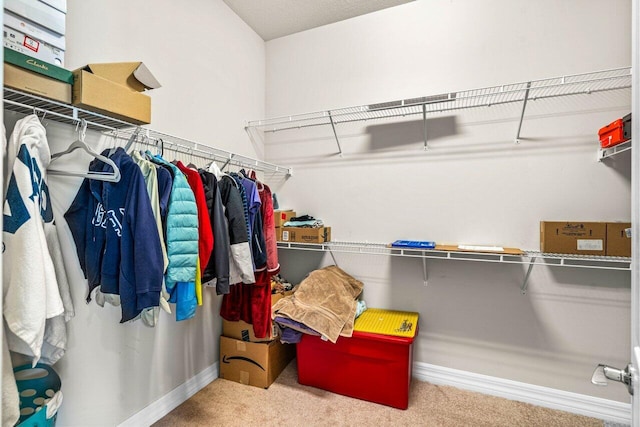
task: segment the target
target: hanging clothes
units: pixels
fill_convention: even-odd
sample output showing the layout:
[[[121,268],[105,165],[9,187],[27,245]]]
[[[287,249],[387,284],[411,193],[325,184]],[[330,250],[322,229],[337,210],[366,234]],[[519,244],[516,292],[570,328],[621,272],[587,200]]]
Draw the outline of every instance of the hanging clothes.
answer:
[[[156,226],[160,240],[163,262],[163,275],[169,263],[166,249],[160,202],[158,172],[163,171],[170,174],[163,169],[159,168],[154,164],[145,158],[138,152],[133,152],[131,156],[140,169],[144,178]],[[160,294],[159,307],[154,307],[144,310],[140,315],[143,322],[146,326],[154,327],[157,323],[160,307],[171,315],[171,310],[168,301],[170,296],[166,289],[163,277],[162,289]],[[166,202],[168,205],[168,196]]]
[[[169,264],[165,277],[166,286],[171,296],[170,301],[176,304],[176,320],[185,320],[195,316],[197,301],[195,286],[196,273],[198,256],[198,213],[194,194],[183,173],[174,165],[168,162],[160,156],[152,156],[151,161],[162,166],[170,168],[173,176],[172,187],[168,209],[166,230]],[[151,156],[150,152],[146,154]]]
[[[275,226],[274,210],[273,206],[271,189],[266,185],[256,180],[256,183],[261,201],[262,201],[261,208],[265,246],[267,258],[267,270],[270,276],[278,274],[280,269],[278,256],[277,241]]]
[[[202,182],[200,175],[198,171],[186,167],[182,162],[178,161],[177,166],[185,175],[190,186],[194,194],[198,213],[198,234],[199,232],[198,249],[199,260],[201,268],[201,274],[208,263],[215,244],[213,233]]]
[[[229,231],[226,219],[224,213],[224,209],[220,193],[215,175],[200,168],[199,172],[203,185],[207,207],[214,236],[214,246],[212,255],[203,273],[202,280],[203,284],[209,286],[215,286],[217,295],[229,294]]]
[[[218,181],[222,202],[225,208],[225,214],[228,224],[230,244],[230,283],[245,283],[249,284],[256,282],[251,259],[251,253],[248,240],[246,223],[242,201],[237,184],[234,179],[227,175],[220,174]]]
[[[135,319],[144,309],[158,306],[162,289],[163,263],[161,244],[142,171],[122,148],[118,148],[110,157],[122,174],[118,183],[85,179],[72,204],[64,215],[73,236],[81,266],[89,282],[88,302],[91,298],[91,291],[97,287],[105,294],[120,295],[122,316],[120,323]],[[108,172],[112,167],[96,158],[90,165],[89,171]],[[102,155],[108,155],[108,149]]]
[[[257,189],[256,183],[243,174],[231,174],[244,189],[246,194],[250,244],[252,252],[252,256],[254,271],[260,271],[266,268],[266,261],[267,259],[263,232],[262,215],[261,210],[262,202]]]
[[[32,356],[34,365],[41,359],[44,344],[49,338],[55,352],[57,338],[66,341],[66,329],[45,331],[49,319],[64,315],[65,307],[61,297],[55,269],[48,245],[46,228],[55,226],[46,177],[46,170],[51,158],[45,129],[35,115],[30,115],[18,121],[7,145],[7,161],[14,163],[6,165],[8,176],[4,205],[3,242],[3,290],[4,294],[3,311],[7,341],[10,350]],[[61,333],[61,337],[47,337],[47,332]],[[58,239],[54,229],[49,238]],[[60,358],[58,353],[53,359]]]

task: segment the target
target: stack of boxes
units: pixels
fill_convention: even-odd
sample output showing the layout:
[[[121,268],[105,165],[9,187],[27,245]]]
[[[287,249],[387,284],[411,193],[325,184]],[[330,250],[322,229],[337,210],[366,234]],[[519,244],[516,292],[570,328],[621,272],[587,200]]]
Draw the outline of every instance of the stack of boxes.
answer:
[[[67,4],[65,0],[4,0],[4,47],[31,57],[43,62],[61,67],[64,66],[66,19]]]
[[[90,64],[72,72],[64,69],[64,56],[66,45],[65,34],[67,5],[65,0],[4,0],[4,49],[5,53],[4,76],[4,86],[79,107],[135,124],[147,124],[151,122],[151,98],[140,92],[160,87],[159,83],[142,62],[131,62]]]
[[[277,240],[283,242],[312,243],[323,243],[331,241],[331,227],[322,227],[318,228],[304,227],[284,227],[284,224],[292,218],[296,217],[296,211],[290,210],[276,210],[274,212],[276,231]]]
[[[228,321],[223,319],[223,329],[220,341],[220,378],[267,389],[295,356],[296,346],[291,344],[284,344],[279,341],[279,333],[276,325],[271,325],[269,336],[262,338],[257,338],[254,333],[252,325],[242,321]],[[292,292],[272,294],[272,305],[284,296],[288,296]]]

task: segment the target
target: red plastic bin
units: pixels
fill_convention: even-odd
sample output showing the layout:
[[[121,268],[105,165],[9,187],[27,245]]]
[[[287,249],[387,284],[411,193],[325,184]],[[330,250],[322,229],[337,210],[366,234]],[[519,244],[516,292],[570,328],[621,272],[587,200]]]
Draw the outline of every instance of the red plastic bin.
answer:
[[[413,354],[413,343],[418,330],[412,338],[354,331],[352,338],[340,337],[335,344],[312,335],[303,334],[301,341],[297,345],[298,380],[300,384],[312,386],[340,394],[402,409],[407,409],[412,372]]]

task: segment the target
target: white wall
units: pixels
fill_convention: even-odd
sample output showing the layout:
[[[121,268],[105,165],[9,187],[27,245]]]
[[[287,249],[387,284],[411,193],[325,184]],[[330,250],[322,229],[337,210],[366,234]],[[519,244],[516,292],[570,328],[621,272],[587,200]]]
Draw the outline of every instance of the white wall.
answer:
[[[489,244],[539,249],[539,220],[613,221],[630,219],[630,158],[627,153],[605,163],[596,162],[597,129],[630,111],[630,93],[529,102],[520,145],[514,143],[521,105],[437,114],[429,119],[430,150],[423,153],[421,118],[338,125],[344,155],[340,158],[330,127],[265,134],[267,160],[294,167],[294,177],[275,186],[281,206],[319,217],[332,227],[333,240],[387,242],[402,238],[454,243]],[[381,102],[626,66],[630,66],[630,1],[594,1],[421,0],[408,4],[267,42],[267,117]],[[528,266],[438,260],[428,262],[429,286],[424,287],[420,260],[369,255],[335,254],[339,266],[365,282],[364,298],[369,306],[418,311],[422,317],[414,360],[628,403],[630,397],[621,385],[598,388],[589,383],[592,371],[601,362],[623,367],[629,362],[630,310],[630,277],[629,272],[535,266],[526,296],[519,289]],[[282,274],[297,282],[312,268],[331,263],[331,257],[305,252],[281,251]]]
[[[265,43],[220,0],[198,0],[189,2],[125,0],[104,1],[68,0],[66,68],[73,69],[92,62],[143,61],[164,86],[152,92],[152,128],[199,142],[254,157],[258,154],[242,129],[246,118],[264,116]],[[146,327],[140,322],[119,325],[120,308],[85,303],[87,285],[80,270],[71,236],[62,217],[76,193],[81,180],[50,176],[48,181],[61,236],[67,269],[70,276],[76,315],[69,323],[69,343],[67,355],[54,366],[62,379],[64,399],[58,418],[59,426],[113,426],[122,422],[216,362],[219,357],[218,339],[221,329],[219,313],[220,297],[211,289],[204,289],[204,304],[193,319],[177,323],[174,315],[161,313],[159,324],[155,329]],[[52,152],[62,150],[76,138],[70,127],[50,122],[46,125]],[[63,160],[69,168],[79,170],[87,166],[90,159],[77,152]],[[95,133],[87,136],[97,144],[111,144],[109,139],[99,139]],[[8,114],[7,126],[10,131],[17,116]]]

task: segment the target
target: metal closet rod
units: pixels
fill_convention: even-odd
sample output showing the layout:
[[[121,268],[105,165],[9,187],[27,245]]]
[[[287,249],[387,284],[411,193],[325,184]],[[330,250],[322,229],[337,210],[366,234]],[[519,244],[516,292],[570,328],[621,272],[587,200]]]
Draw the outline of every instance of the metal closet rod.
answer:
[[[83,119],[89,128],[98,129],[115,133],[116,138],[120,133],[130,135],[134,132],[144,132],[150,139],[161,140],[165,143],[179,148],[182,153],[195,155],[197,151],[200,157],[210,160],[221,160],[226,162],[224,166],[231,164],[249,167],[253,169],[268,172],[281,173],[288,177],[292,175],[292,168],[284,167],[271,163],[190,141],[183,138],[145,128],[117,119],[104,115],[80,109],[76,107],[10,89],[5,88],[4,104],[6,108],[10,106],[19,108],[18,112],[26,113],[26,111],[31,111],[35,114],[42,113],[42,121],[48,117],[55,121],[79,124]],[[95,119],[119,126],[115,127],[97,121]],[[52,110],[44,106],[50,106],[65,113]],[[31,101],[36,105],[30,105],[21,101]],[[182,145],[175,141],[182,141]]]
[[[252,169],[263,171],[269,171],[277,173],[283,173],[290,177],[293,169],[284,167],[271,163],[251,158],[238,154],[196,143],[183,138],[151,130],[147,128],[138,127],[132,130],[112,129],[116,133],[115,137],[119,139],[128,139],[133,133],[137,132],[139,137],[146,138],[150,141],[153,141],[156,147],[163,145],[165,149],[171,151],[201,158],[206,160],[223,161],[225,162],[221,169],[230,164],[248,167]],[[176,140],[183,141],[183,144],[176,142]],[[121,136],[120,133],[127,136]]]

